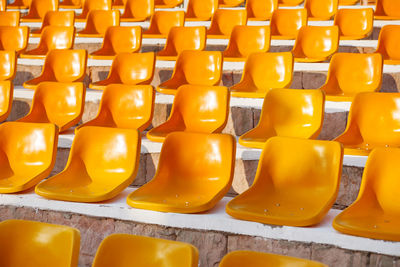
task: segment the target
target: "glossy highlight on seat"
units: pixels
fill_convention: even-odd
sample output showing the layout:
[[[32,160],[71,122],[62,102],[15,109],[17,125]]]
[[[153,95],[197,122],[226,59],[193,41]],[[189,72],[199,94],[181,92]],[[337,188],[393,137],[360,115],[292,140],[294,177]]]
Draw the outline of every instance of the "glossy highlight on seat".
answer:
[[[58,0],[32,0],[29,7],[28,14],[22,17],[20,21],[27,22],[41,22],[45,15],[48,11],[57,11],[58,9]]]
[[[0,26],[11,26],[15,27],[19,26],[20,14],[20,12],[18,11],[0,11]]]
[[[155,8],[170,8],[177,7],[177,6],[182,4],[183,2],[183,0],[155,0]]]
[[[14,51],[18,54],[22,53],[27,48],[29,35],[29,28],[26,26],[12,27],[14,26],[0,26],[0,50],[9,50]]]
[[[11,81],[0,81],[0,122],[2,122],[6,120],[9,115],[11,111],[13,100],[13,85]]]
[[[236,142],[233,136],[226,134],[213,134],[195,133],[175,132],[169,134],[166,138],[163,144],[156,173],[153,179],[149,182],[130,194],[127,199],[127,204],[135,208],[167,212],[190,213],[203,212],[213,208],[228,191],[231,187],[234,171]]]
[[[31,31],[30,36],[35,37],[40,37],[42,32],[45,27],[50,26],[59,26],[70,27],[74,27],[75,16],[75,12],[73,11],[47,11],[42,21],[42,24],[40,29],[34,30]]]
[[[76,33],[76,36],[81,37],[104,37],[105,34],[108,27],[115,26],[119,26],[120,22],[120,15],[119,10],[94,10],[89,12],[86,22],[85,28],[82,30]]]
[[[144,21],[151,17],[154,12],[154,0],[127,0],[125,5],[123,14],[121,16],[121,21],[127,22],[131,22]]]
[[[185,15],[185,11],[155,11],[150,20],[150,25],[147,30],[143,31],[143,38],[164,38],[168,36],[169,32],[172,27],[177,27],[184,26]]]
[[[400,25],[386,25],[381,28],[378,40],[378,44],[377,49],[374,53],[379,53],[383,56],[384,64],[396,65],[400,64],[400,51],[399,47],[400,43]]]
[[[341,175],[343,155],[343,147],[337,142],[281,137],[272,137],[266,143],[261,154],[254,182],[250,188],[229,202],[226,207],[226,213],[238,219],[258,222],[266,224],[296,226],[310,226],[320,223],[334,203],[338,194]]]
[[[287,40],[296,39],[298,32],[302,26],[306,26],[308,21],[307,10],[305,9],[277,9],[273,12],[270,23],[271,35],[271,39],[282,39]]]
[[[340,0],[305,0],[304,4],[304,8],[306,8],[308,12],[308,16],[309,20],[328,20],[332,18],[336,13],[338,9],[338,1]]]
[[[16,74],[17,64],[17,57],[15,52],[10,50],[0,50],[0,62],[3,64],[0,64],[0,81],[8,80],[12,81],[14,78]]]
[[[400,18],[400,2],[396,0],[376,0],[375,12],[374,15],[375,19],[380,20],[399,20]]]
[[[185,18],[188,21],[209,21],[218,8],[218,0],[189,0]]]
[[[90,11],[97,10],[111,10],[112,2],[112,0],[84,0],[83,3],[82,12],[80,15],[76,16],[76,20],[80,22],[85,22],[87,18]]]
[[[104,127],[88,126],[76,131],[66,167],[61,173],[49,178],[36,186],[35,191],[40,196],[51,199],[78,202],[99,202],[114,198],[116,196],[132,183],[136,176],[139,164],[140,150],[141,145],[139,131],[132,129],[125,129]]]
[[[214,39],[227,39],[229,38],[234,27],[238,25],[247,25],[247,11],[243,9],[217,9],[214,14],[212,18],[210,27],[207,31],[207,38]]]
[[[246,0],[246,7],[248,20],[253,20],[262,21],[271,19],[272,14],[278,7],[278,0]]]
[[[340,37],[341,40],[351,40],[362,39],[368,37],[372,33],[373,27],[373,23],[374,19],[373,16],[373,12],[374,12],[372,8],[366,8],[364,9],[339,9],[334,19],[334,25],[337,25],[339,27]]]

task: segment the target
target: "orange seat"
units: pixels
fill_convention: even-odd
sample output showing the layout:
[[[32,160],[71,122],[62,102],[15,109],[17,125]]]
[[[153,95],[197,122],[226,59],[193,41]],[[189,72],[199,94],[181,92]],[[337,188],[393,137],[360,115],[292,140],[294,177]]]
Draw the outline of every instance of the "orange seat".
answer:
[[[355,96],[348,116],[348,120],[345,131],[338,137],[334,140],[343,143],[345,150],[345,154],[356,155],[368,155],[371,150],[378,147],[400,147],[400,137],[399,132],[400,120],[397,115],[400,113],[400,107],[398,104],[400,100],[400,93],[386,93],[366,92],[360,93]]]
[[[153,117],[155,96],[153,88],[151,85],[135,85],[115,84],[111,84],[106,87],[103,93],[98,113],[95,118],[77,127],[77,129],[87,126],[97,126],[118,128],[137,129],[140,131],[145,131],[151,123]]]
[[[41,22],[45,15],[48,11],[57,11],[58,9],[58,0],[32,0],[30,4],[28,14],[22,17],[20,21],[27,22]]]
[[[298,32],[300,28],[307,25],[308,18],[306,9],[277,9],[273,12],[270,23],[271,33],[271,39],[285,39],[287,40],[296,39]]]
[[[399,20],[400,18],[400,2],[396,0],[376,0],[375,12],[374,15],[375,19],[380,20]]]
[[[188,0],[188,4],[185,19],[188,21],[209,21],[218,8],[218,0]]]
[[[30,5],[32,0],[15,0],[11,3],[8,3],[7,6],[7,8],[16,9],[28,9]]]
[[[360,92],[370,92],[379,91],[382,83],[383,63],[382,57],[379,53],[369,54],[341,53],[337,53],[332,58],[329,67],[327,78],[325,84],[320,89],[324,91],[326,94],[328,101],[351,101],[356,94]]]
[[[338,1],[340,0],[305,0],[304,7],[307,9],[308,13],[308,19],[311,20],[330,20],[336,13],[338,9]]]
[[[5,122],[0,125],[1,146],[0,169],[0,193],[14,193],[24,191],[34,186],[49,175],[55,164],[57,148],[57,143],[58,137],[57,128],[54,124],[46,123],[33,123],[11,122]],[[0,260],[4,259],[4,254]],[[14,267],[16,265],[9,265]]]
[[[213,134],[195,133],[175,132],[168,135],[163,144],[156,173],[152,180],[135,191],[130,194],[127,199],[127,204],[135,208],[153,210],[165,212],[192,213],[204,212],[214,207],[224,196],[229,190],[231,186],[234,172],[236,142],[232,135],[224,134]]]
[[[337,142],[281,137],[272,137],[266,143],[262,151],[254,181],[250,188],[229,202],[226,207],[226,213],[238,219],[252,221],[267,224],[296,226],[309,226],[319,224],[335,202],[339,189],[341,175],[343,155],[343,147]]]
[[[76,36],[83,37],[104,37],[105,34],[108,27],[115,26],[119,26],[120,22],[120,14],[118,10],[94,10],[89,12],[86,22],[85,28],[82,30],[76,33]]]
[[[61,173],[49,178],[36,186],[35,191],[38,195],[46,198],[65,201],[84,202],[99,202],[114,198],[116,196],[132,183],[136,176],[139,164],[140,150],[141,145],[139,131],[132,129],[123,129],[91,126],[87,126],[76,131],[66,167]]]
[[[142,38],[142,28],[139,26],[133,26],[129,27],[125,26],[110,26],[106,30],[102,46],[100,49],[89,54],[89,58],[98,59],[113,59],[119,53],[130,53],[139,52],[141,48]]]
[[[245,61],[248,56],[253,53],[262,52],[267,52],[270,47],[270,26],[239,26],[234,27],[231,34],[228,45],[226,49],[223,53],[224,61]]]
[[[29,28],[26,26],[12,27],[14,26],[0,26],[0,50],[10,50],[14,51],[18,54],[24,52],[28,45],[29,32]]]
[[[82,0],[63,0],[59,3],[59,8],[66,9],[81,9],[82,7]],[[86,0],[83,0],[84,1]]]
[[[17,121],[23,122],[46,123],[52,123],[58,126],[59,132],[63,132],[75,125],[81,120],[83,114],[85,99],[85,93],[86,89],[82,83],[71,83],[49,82],[42,82],[36,87],[34,94],[31,108],[28,114]]]
[[[184,26],[185,15],[184,11],[155,11],[150,20],[150,25],[148,29],[143,32],[143,38],[166,38],[169,32],[172,27],[177,27]]]
[[[317,138],[322,129],[324,116],[324,104],[325,98],[324,93],[320,90],[308,89],[271,89],[265,97],[263,107],[259,121],[256,127],[239,137],[239,143],[244,146],[258,148],[263,148],[265,144],[270,138],[275,136],[292,137],[307,139],[313,139]]]
[[[20,55],[21,58],[45,58],[48,52],[55,49],[72,49],[74,44],[75,31],[75,27],[55,26],[47,26],[42,30],[40,41],[37,48],[30,50],[25,52]]]
[[[111,10],[112,0],[84,0],[83,3],[82,12],[80,15],[76,16],[76,20],[80,22],[85,22],[87,19],[90,12],[90,11],[97,10]]]
[[[15,52],[10,50],[0,50],[0,62],[3,64],[0,64],[0,81],[8,80],[11,81],[13,80],[16,74],[17,64],[17,57]]]
[[[246,10],[240,9],[235,10],[223,9],[219,9],[215,11],[215,12],[212,18],[210,27],[207,31],[207,38],[214,39],[228,39],[230,36],[233,29],[236,25],[247,25],[247,14]]]
[[[339,28],[336,26],[303,26],[299,31],[292,52],[296,62],[321,62],[327,60],[329,60],[332,55],[337,52],[339,45]]]
[[[172,75],[170,79],[162,83],[156,88],[158,92],[168,94],[175,94],[179,86],[186,84],[199,85],[209,85],[207,86],[219,85],[222,77],[222,68],[223,60],[222,53],[218,51],[193,51],[187,50],[181,52],[178,57]]]
[[[399,169],[400,149],[396,148],[375,148],[369,156],[365,167],[358,196],[354,203],[339,214],[333,221],[333,227],[337,230],[346,234],[376,239],[380,239],[392,241],[400,241],[400,211],[398,190],[400,186],[399,179],[400,172]]]
[[[219,133],[225,128],[227,121],[230,107],[229,102],[230,98],[228,88],[221,86],[209,86],[187,85],[182,85],[177,91],[169,118],[166,122],[150,130],[147,134],[147,138],[152,141],[159,142],[163,142],[168,134],[178,131],[205,133]]]
[[[40,222],[23,220],[5,220],[0,223],[0,265],[3,267],[55,267],[71,267],[78,266],[78,262],[80,245],[80,234],[79,230],[71,227]]]
[[[45,15],[42,21],[42,25],[40,29],[34,30],[32,30],[30,36],[35,37],[40,37],[42,32],[45,27],[50,26],[59,26],[70,27],[74,27],[75,16],[75,12],[73,11],[48,11]]]
[[[112,0],[112,7],[115,9],[123,9],[127,1],[128,0]]]
[[[296,6],[300,5],[305,1],[303,0],[278,0],[278,5],[281,6]]]
[[[400,43],[400,25],[384,25],[381,29],[378,40],[378,46],[375,52],[382,54],[385,64],[400,64],[400,51],[399,47]]]
[[[72,82],[82,82],[86,74],[87,54],[86,50],[52,50],[47,54],[40,76],[25,82],[23,84],[24,87],[30,89],[35,89],[39,83],[48,81],[69,83]]]
[[[15,26],[13,27],[19,26],[20,14],[20,12],[18,11],[0,11],[0,26]]]
[[[176,60],[178,56],[182,51],[187,50],[194,50],[201,51],[206,48],[206,29],[204,26],[192,27],[172,27],[169,33],[167,38],[165,47],[161,51],[157,52],[157,58],[160,60]]]
[[[246,60],[242,76],[240,82],[232,86],[230,89],[232,96],[237,97],[264,98],[268,91],[273,88],[287,88],[291,85],[293,77],[293,70],[294,62],[292,53],[288,52],[281,52],[277,53],[255,53],[250,55]]]
[[[271,17],[273,13],[278,7],[278,0],[246,0],[246,7],[248,20],[255,20],[260,21],[267,20],[271,19]]]
[[[123,14],[121,16],[121,21],[127,22],[131,22],[144,21],[151,17],[154,12],[154,0],[127,0],[125,5]]]
[[[234,7],[242,5],[244,2],[244,0],[219,0],[219,7]]]
[[[340,39],[345,40],[351,40],[362,39],[369,36],[372,32],[373,28],[373,8],[367,8],[365,9],[340,9],[335,16],[334,21],[334,25],[338,25],[340,34]]]
[[[13,99],[13,85],[11,81],[0,81],[0,122],[2,122],[6,120],[9,115],[11,111]]]
[[[339,5],[343,6],[341,5],[357,5],[355,4],[362,2],[359,0],[339,0],[338,4],[339,2]]]
[[[112,234],[103,240],[98,249],[93,263],[93,267],[108,267],[112,266],[117,267],[124,267],[131,266],[133,260],[136,266],[157,267],[198,267],[198,251],[196,247],[186,243],[161,239],[149,237],[124,234]]]
[[[183,0],[155,0],[155,8],[170,8],[177,7],[177,6],[182,4],[183,2]]]
[[[104,90],[107,85],[112,84],[142,85],[146,85],[150,84],[153,78],[155,69],[155,52],[149,52],[147,53],[121,53],[116,56],[113,61],[110,70],[106,79],[96,82],[89,84],[89,88],[94,89],[100,90]]]

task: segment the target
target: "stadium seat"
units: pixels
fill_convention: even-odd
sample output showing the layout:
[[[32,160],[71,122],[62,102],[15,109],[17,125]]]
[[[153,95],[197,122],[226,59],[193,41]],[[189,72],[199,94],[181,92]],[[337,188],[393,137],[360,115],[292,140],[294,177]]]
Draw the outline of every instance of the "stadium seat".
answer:
[[[22,58],[45,58],[48,52],[55,49],[72,49],[74,44],[75,32],[75,27],[55,26],[46,26],[42,31],[39,43],[37,47],[31,50],[26,51],[19,55]]]
[[[28,9],[32,0],[15,0],[11,3],[8,3],[7,6],[7,8],[16,9]]]
[[[130,194],[127,199],[127,204],[135,208],[144,209],[166,212],[187,213],[195,213],[207,211],[215,206],[225,195],[229,190],[231,186],[234,172],[236,139],[232,136],[227,134],[215,134],[195,133],[175,132],[168,135],[163,144],[156,173],[152,180],[135,191]]]
[[[311,20],[330,20],[336,13],[338,9],[338,1],[340,0],[305,0],[304,7],[307,9],[308,13],[308,19]]]
[[[72,82],[82,82],[86,74],[87,54],[86,50],[52,50],[47,54],[40,76],[25,82],[23,84],[24,87],[30,89],[35,89],[39,83],[48,81],[69,83]]]
[[[283,137],[272,137],[266,143],[262,151],[254,181],[250,188],[229,202],[226,207],[226,212],[234,218],[268,224],[278,225],[299,226],[304,227],[319,224],[335,202],[339,189],[341,175],[343,155],[343,147],[337,142]]]
[[[17,55],[23,52],[24,52],[28,45],[29,32],[29,28],[26,26],[12,27],[14,26],[0,26],[0,50],[7,50],[14,51],[18,54]]]
[[[80,246],[80,233],[78,229],[62,225],[57,225],[34,221],[20,220],[5,220],[0,223],[0,265],[3,267],[39,267],[51,267],[55,266],[60,267],[73,267],[78,266],[78,262]]]
[[[120,14],[118,10],[94,10],[89,12],[86,22],[85,28],[82,30],[76,33],[76,36],[81,37],[104,37],[105,34],[108,27],[115,26],[119,26],[120,22]]]
[[[262,21],[271,19],[272,14],[278,7],[278,0],[246,0],[246,4],[247,16],[248,20],[251,20]]]
[[[78,83],[42,82],[36,87],[34,94],[30,111],[26,116],[16,121],[22,122],[45,123],[52,123],[57,125],[59,132],[64,132],[81,121],[83,113],[85,101],[85,93],[86,89],[83,83]]]
[[[233,29],[236,25],[247,25],[247,14],[246,10],[240,9],[235,10],[223,9],[219,9],[215,11],[215,12],[212,18],[210,27],[207,31],[207,38],[212,39],[229,39],[230,36]]]
[[[85,22],[91,10],[111,10],[112,0],[84,0],[83,3],[82,12],[80,15],[76,16],[76,20],[80,22]]]
[[[192,27],[172,27],[169,33],[167,38],[165,47],[161,51],[157,52],[157,59],[162,60],[176,60],[178,56],[182,51],[187,50],[194,50],[201,51],[206,48],[206,29],[204,26]]]
[[[272,137],[276,136],[291,137],[307,139],[313,139],[317,138],[322,129],[324,117],[324,104],[325,98],[324,93],[320,90],[308,89],[271,89],[267,94],[265,98],[259,121],[256,127],[239,137],[239,143],[244,146],[262,149],[267,141]]]
[[[337,52],[339,45],[339,28],[336,26],[303,26],[299,31],[292,52],[294,56],[296,62],[321,62],[330,59],[333,54]]]
[[[244,2],[244,0],[219,0],[219,7],[234,7],[242,5]]]
[[[363,9],[339,9],[334,19],[334,25],[337,25],[339,27],[340,37],[341,40],[351,40],[362,39],[368,37],[372,33],[373,27],[373,12],[374,12],[372,8],[367,8]]]
[[[185,18],[188,21],[209,21],[218,8],[218,0],[188,0],[188,5]]]
[[[391,65],[396,64],[400,64],[400,51],[399,47],[400,43],[400,25],[386,25],[381,28],[378,40],[378,46],[375,52],[382,54],[384,60],[384,64],[389,64]]]
[[[123,9],[127,1],[128,0],[112,0],[112,8],[115,9]]]
[[[155,96],[153,88],[151,85],[135,85],[111,84],[106,87],[103,93],[98,113],[95,118],[77,127],[77,130],[86,126],[95,126],[132,129],[137,129],[141,132],[148,128],[151,123],[153,116]]]
[[[177,7],[177,6],[182,4],[183,2],[183,0],[155,0],[155,8],[170,8]]]
[[[330,63],[326,81],[324,85],[320,89],[326,93],[326,97],[328,101],[351,101],[356,94],[360,92],[370,92],[379,91],[382,83],[383,65],[383,61],[382,57],[379,53],[369,54],[343,53],[337,53],[332,58]]]
[[[82,202],[98,202],[112,199],[132,183],[136,176],[139,164],[140,150],[141,145],[139,131],[132,129],[124,129],[92,126],[88,126],[79,129],[76,133],[71,148],[67,164],[65,168],[61,173],[49,178],[36,186],[35,191],[38,195],[46,198],[65,201]]]
[[[10,50],[5,51],[1,50],[0,51],[0,62],[3,64],[0,64],[0,81],[8,80],[11,81],[13,80],[16,74],[17,64],[17,57],[15,52]]]
[[[178,57],[172,75],[170,79],[162,83],[156,88],[158,92],[168,94],[175,94],[179,86],[186,84],[199,85],[207,85],[211,86],[215,85],[219,85],[222,77],[222,71],[223,59],[222,52],[216,51],[193,51],[187,50],[181,52]]]
[[[278,0],[278,5],[281,6],[296,6],[300,5],[305,1],[303,0]]]
[[[369,238],[393,241],[400,241],[400,213],[398,189],[400,187],[399,172],[400,148],[375,148],[369,156],[364,170],[359,193],[356,201],[338,215],[333,222],[333,227],[342,233]]]
[[[327,265],[314,261],[298,258],[291,257],[282,255],[251,251],[237,250],[239,251],[233,251],[225,255],[219,265],[219,267],[241,267],[245,265],[255,267],[288,267],[292,266],[313,267],[328,267]]]
[[[378,20],[399,20],[400,18],[400,2],[396,0],[376,0],[376,4],[375,9],[374,18]]]
[[[20,12],[18,11],[0,11],[0,26],[12,26],[16,27],[19,26],[20,14]]]
[[[181,85],[177,91],[169,118],[166,122],[150,130],[147,134],[147,138],[152,141],[159,142],[163,142],[168,134],[178,131],[204,133],[220,133],[226,126],[230,108],[229,103],[230,97],[228,88],[221,86]]]
[[[35,37],[40,37],[42,32],[45,27],[50,26],[59,26],[70,27],[74,27],[75,16],[75,12],[73,11],[48,11],[45,15],[42,21],[42,25],[40,29],[34,30],[32,30],[30,36]]]
[[[11,111],[13,99],[13,85],[11,81],[0,81],[0,122],[2,122],[6,120],[9,115]]]
[[[59,8],[66,9],[81,9],[82,7],[82,1],[86,1],[84,0],[62,0],[59,4]]]
[[[234,85],[230,88],[231,94],[234,97],[264,98],[268,91],[273,88],[287,88],[291,85],[293,77],[293,70],[294,62],[292,52],[280,52],[278,53],[255,53],[249,56],[246,61],[240,82]]]
[[[32,0],[30,4],[29,9],[27,15],[23,16],[21,19],[22,22],[41,22],[45,15],[48,11],[57,11],[58,9],[58,0]]]
[[[339,5],[354,5],[361,2],[360,0],[339,0]]]
[[[226,49],[223,53],[224,61],[245,61],[248,56],[253,53],[262,52],[267,52],[270,47],[270,26],[250,26],[240,25],[234,27],[231,34],[228,45]]]
[[[282,39],[289,40],[296,39],[298,32],[300,28],[307,25],[308,18],[306,9],[277,9],[273,12],[270,23],[271,33],[271,39]]]
[[[359,93],[355,96],[351,106],[345,131],[334,140],[343,143],[345,150],[345,154],[354,155],[368,155],[372,149],[379,147],[400,147],[400,138],[399,131],[400,121],[398,115],[400,112],[400,107],[398,104],[400,100],[400,93],[387,93],[365,92]]]
[[[184,11],[155,11],[150,20],[150,25],[148,29],[143,32],[143,38],[166,38],[169,32],[172,27],[177,27],[184,26],[185,15]]]
[[[121,16],[121,21],[128,22],[133,22],[144,21],[150,18],[154,12],[154,0],[127,0],[126,4],[125,5],[123,14]]]
[[[0,125],[1,146],[0,161],[1,168],[0,177],[0,194],[21,192],[31,188],[49,175],[55,164],[57,148],[58,132],[57,128],[54,124],[48,123],[34,123],[12,122],[5,122]]]
[[[142,38],[142,28],[139,26],[130,26],[132,27],[124,26],[110,26],[106,30],[102,45],[100,49],[89,54],[89,58],[98,59],[113,59],[119,53],[130,53],[139,52],[141,48]]]
[[[150,84],[153,79],[155,68],[155,61],[156,61],[154,52],[150,52],[146,53],[121,53],[116,56],[113,61],[110,70],[106,79],[96,82],[89,84],[89,88],[94,89],[100,90],[104,90],[107,85],[112,84],[142,85],[146,85]]]
[[[105,238],[100,245],[97,251],[92,267],[126,267],[131,266],[133,260],[136,267],[198,267],[198,251],[196,247],[187,243],[173,241],[150,237],[124,234],[112,234]]]

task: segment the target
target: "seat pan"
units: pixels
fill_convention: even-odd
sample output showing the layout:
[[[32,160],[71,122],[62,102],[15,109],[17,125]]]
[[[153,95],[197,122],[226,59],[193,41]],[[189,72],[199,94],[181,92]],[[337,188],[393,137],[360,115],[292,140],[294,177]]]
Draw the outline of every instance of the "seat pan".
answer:
[[[158,56],[157,54],[156,58],[157,60],[170,61],[176,61],[178,57],[179,56]]]
[[[296,57],[294,58],[295,62],[310,63],[322,62],[327,60],[331,57],[330,55],[326,57],[314,58],[302,58]]]
[[[0,193],[14,193],[23,191],[28,189],[32,187],[42,180],[43,179],[47,177],[47,175],[40,174],[40,171],[34,173],[30,170],[29,174],[25,173],[17,174],[13,174],[12,176],[6,177],[1,177],[0,180]]]
[[[271,137],[277,135],[263,135],[257,134],[257,132],[256,128],[255,128],[246,133],[239,137],[239,138],[238,142],[243,146],[262,149],[264,146],[266,141]]]
[[[224,63],[225,61],[236,62],[244,62],[246,61],[246,57],[224,57]]]
[[[143,22],[147,20],[147,18],[130,18],[122,17],[121,15],[120,21],[123,22]]]
[[[400,63],[400,59],[398,60],[393,60],[385,59],[384,62],[384,64],[389,65],[399,65]]]
[[[265,98],[266,95],[271,88],[257,88],[254,83],[246,83],[240,82],[230,88],[232,98],[233,97],[256,98]]]
[[[296,36],[282,35],[271,35],[271,39],[276,40],[295,40],[296,38]]]
[[[400,20],[400,17],[386,16],[374,15],[374,19],[377,20]]]
[[[167,35],[159,34],[153,34],[143,33],[142,36],[142,38],[151,38],[162,39],[166,39],[167,37]]]
[[[207,39],[229,39],[230,37],[231,36],[224,35],[220,34],[222,35],[211,34],[207,34]]]
[[[161,86],[157,86],[156,89],[159,92],[164,94],[175,95],[177,91],[178,88],[170,88],[172,87],[167,88],[163,87],[160,85]]]
[[[340,36],[340,40],[358,40],[366,38],[368,35],[369,37],[369,34],[366,34],[362,35],[358,35],[344,36]]]

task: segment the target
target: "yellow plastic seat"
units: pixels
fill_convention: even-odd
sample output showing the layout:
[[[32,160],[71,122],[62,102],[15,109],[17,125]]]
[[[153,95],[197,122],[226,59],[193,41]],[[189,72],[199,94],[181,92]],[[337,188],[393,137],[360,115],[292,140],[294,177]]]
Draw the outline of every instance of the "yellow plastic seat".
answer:
[[[89,58],[98,59],[113,59],[117,54],[122,53],[130,53],[139,52],[141,48],[142,38],[142,28],[139,26],[130,26],[132,27],[124,26],[110,26],[106,30],[102,45],[100,49],[89,54]]]
[[[98,113],[95,118],[77,127],[77,129],[87,126],[97,126],[118,128],[137,129],[140,131],[145,131],[151,123],[153,117],[155,96],[153,88],[151,85],[134,85],[112,84],[107,86],[103,93]]]
[[[219,0],[219,7],[236,7],[242,5],[244,2],[244,0]]]
[[[329,60],[332,55],[337,52],[339,45],[339,28],[336,26],[303,26],[299,31],[292,52],[294,56],[296,62],[321,62],[327,60]]]
[[[55,164],[57,148],[58,134],[57,128],[54,124],[46,123],[5,122],[0,125],[0,134],[2,142],[0,146],[1,153],[0,162],[1,167],[0,178],[0,193],[14,193],[24,191],[34,186],[49,175]]]
[[[400,64],[400,51],[399,47],[400,43],[400,25],[384,25],[381,29],[378,40],[378,46],[376,52],[382,55],[384,60],[384,64],[389,64],[391,65],[396,64]]]
[[[7,6],[7,8],[18,9],[28,9],[32,0],[14,0],[12,3],[8,3]]]
[[[147,138],[152,141],[159,142],[163,142],[168,134],[178,131],[188,132],[209,133],[219,133],[225,128],[227,121],[230,107],[229,102],[230,98],[228,88],[221,86],[209,86],[187,85],[182,85],[177,91],[169,118],[166,122],[150,130],[147,134]]]
[[[49,178],[36,186],[35,191],[38,195],[46,198],[65,201],[82,202],[99,202],[114,198],[116,196],[132,183],[136,176],[139,164],[140,149],[141,145],[139,131],[132,129],[124,129],[104,127],[88,126],[76,131],[66,167],[61,173]]]
[[[373,28],[373,8],[367,8],[365,9],[340,9],[335,16],[334,21],[334,25],[338,25],[340,34],[340,39],[345,40],[351,40],[362,39],[369,36],[372,32]]]
[[[157,52],[157,59],[162,60],[176,60],[178,56],[182,51],[187,50],[192,50],[203,51],[206,47],[206,29],[204,26],[192,27],[172,27],[169,33],[167,38],[165,47],[161,51]]]
[[[287,40],[296,39],[298,32],[300,28],[307,25],[308,20],[307,13],[307,9],[277,9],[273,12],[270,23],[271,33],[271,39],[283,39]]]
[[[0,26],[0,50],[9,50],[14,51],[18,54],[17,55],[25,51],[26,47],[27,49],[29,34],[29,28],[26,26],[12,27],[14,26]]]
[[[32,0],[30,4],[28,14],[22,17],[20,21],[27,22],[41,22],[45,15],[48,11],[57,11],[58,9],[58,0]]]
[[[266,143],[262,151],[257,170],[255,180],[250,188],[229,202],[226,207],[226,213],[238,219],[258,222],[266,224],[296,226],[309,226],[319,224],[335,202],[339,189],[342,168],[343,150],[341,144],[337,142],[281,137],[272,137]]]
[[[34,30],[31,31],[30,36],[35,37],[40,37],[42,32],[46,26],[59,26],[70,27],[74,27],[75,16],[75,12],[73,11],[48,11],[45,15],[42,21],[42,25],[40,29]]]
[[[189,0],[185,18],[188,21],[209,21],[218,8],[218,0]]]
[[[63,0],[59,3],[59,8],[66,9],[81,9],[82,7],[82,0]],[[83,0],[84,1],[86,0]]]
[[[339,5],[354,5],[361,2],[359,1],[361,0],[339,0]]]
[[[71,83],[49,82],[42,82],[36,87],[34,94],[31,108],[28,114],[24,117],[18,120],[19,122],[52,123],[57,125],[59,132],[63,132],[75,125],[81,120],[83,114],[85,99],[85,93],[86,89],[83,83]]]
[[[330,20],[336,13],[338,9],[338,1],[340,0],[305,0],[304,5],[308,12],[308,19],[311,20]]]
[[[305,1],[303,0],[278,0],[278,5],[281,6],[296,6],[300,5]]]
[[[81,14],[76,16],[76,21],[83,22],[85,22],[87,19],[90,12],[90,11],[97,10],[111,10],[112,2],[112,0],[84,0],[83,3],[82,12]]]
[[[376,4],[375,9],[374,18],[378,20],[399,20],[400,18],[400,2],[396,0],[376,0]]]
[[[326,93],[326,97],[328,101],[351,101],[356,94],[360,92],[370,92],[379,91],[382,83],[383,65],[383,61],[382,57],[379,53],[369,54],[341,53],[337,53],[332,58],[330,63],[326,81],[324,85],[320,89]]]
[[[156,61],[154,52],[149,52],[147,53],[119,53],[114,59],[111,67],[107,77],[105,80],[103,80],[89,84],[89,88],[94,89],[100,90],[104,90],[107,85],[112,84],[142,85],[150,85],[154,75]]]
[[[127,204],[135,208],[144,209],[166,212],[191,213],[204,212],[214,207],[224,196],[228,191],[231,186],[234,172],[236,142],[233,136],[226,134],[215,134],[195,133],[176,132],[168,134],[163,144],[156,173],[152,180],[135,191],[130,194],[127,199]]]
[[[2,122],[6,120],[9,115],[10,114],[13,100],[13,85],[11,81],[0,81],[0,122]]]
[[[128,267],[132,266],[132,261],[134,261],[135,266],[140,267],[198,267],[198,252],[197,248],[190,244],[186,243],[149,237],[124,234],[112,234],[103,240],[98,249],[93,263],[93,267],[108,267],[112,266],[117,267]]]
[[[400,148],[375,148],[369,155],[364,171],[358,196],[354,203],[339,214],[333,221],[333,227],[342,233],[370,238],[387,240],[392,241],[400,241],[400,213],[398,189],[400,185],[399,178],[400,173],[399,168]]]
[[[121,16],[121,21],[127,22],[131,22],[144,21],[150,18],[154,12],[154,0],[127,0],[125,5],[123,14]]]
[[[156,89],[158,92],[168,94],[175,94],[177,90],[180,86],[185,84],[198,85],[206,85],[210,86],[219,85],[222,77],[222,70],[223,60],[222,53],[218,51],[195,51],[185,50],[180,53],[177,59],[172,75],[170,79],[160,84]]]
[[[225,255],[219,265],[219,267],[240,267],[244,266],[261,267],[292,267],[296,266],[307,267],[328,267],[327,265],[314,261],[298,258],[274,254],[260,252],[250,251],[246,251],[234,251],[229,253]]]
[[[232,31],[227,48],[223,53],[224,61],[245,61],[248,56],[253,53],[262,52],[267,52],[270,47],[270,26],[244,26],[235,26]]]
[[[246,7],[248,20],[253,20],[262,21],[271,19],[272,14],[278,7],[278,0],[246,0]]]
[[[177,7],[177,6],[182,4],[183,2],[183,0],[155,0],[155,8],[172,8]]]
[[[19,26],[20,14],[20,12],[18,11],[0,11],[0,26],[12,26],[16,27]]]
[[[0,265],[3,267],[55,267],[74,267],[78,266],[78,262],[80,245],[80,233],[78,229],[62,225],[49,224],[41,222],[22,220],[5,220],[0,223]]]
[[[10,50],[0,50],[0,62],[3,64],[0,64],[0,81],[8,80],[12,81],[14,78],[16,74],[17,64],[17,57],[15,52]]]
[[[119,26],[120,22],[120,15],[119,10],[94,10],[89,12],[86,22],[85,28],[82,30],[76,33],[76,36],[81,37],[104,37],[105,34],[108,27],[115,26]]]
[[[150,20],[150,25],[147,30],[143,31],[143,38],[165,38],[168,36],[169,32],[172,27],[177,27],[184,26],[185,15],[185,11],[155,11]]]
[[[19,56],[22,58],[45,58],[48,52],[55,49],[72,49],[74,44],[75,31],[75,27],[55,26],[48,26],[43,29],[39,43],[37,47],[31,50],[26,51]]]
[[[287,88],[291,85],[293,77],[293,71],[294,61],[292,53],[288,52],[281,52],[277,53],[255,53],[250,55],[246,60],[242,76],[240,82],[234,85],[230,89],[232,97],[235,97],[264,98],[268,91],[274,88]]]
[[[82,82],[86,74],[87,54],[86,50],[52,50],[47,54],[42,70],[41,74],[37,77],[23,83],[23,87],[30,89],[35,89],[39,83],[44,82],[62,82],[66,83],[75,82]]]
[[[247,25],[247,11],[243,9],[230,10],[228,9],[219,9],[215,11],[215,12],[212,18],[210,27],[207,31],[207,38],[212,39],[229,39],[230,36],[233,29],[236,25]]]
[[[291,137],[307,139],[313,139],[317,138],[322,129],[324,116],[324,104],[325,98],[324,93],[320,90],[308,89],[272,89],[267,94],[264,100],[263,108],[261,114],[260,119],[256,127],[239,137],[239,143],[244,146],[262,149],[267,141],[272,137],[276,136]]]

